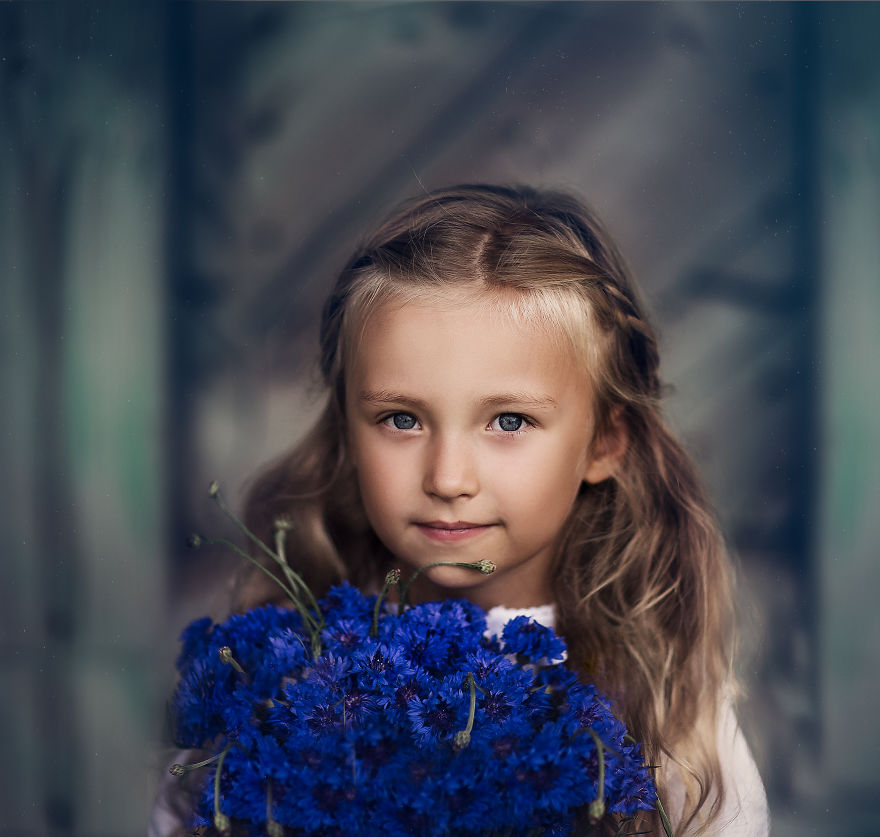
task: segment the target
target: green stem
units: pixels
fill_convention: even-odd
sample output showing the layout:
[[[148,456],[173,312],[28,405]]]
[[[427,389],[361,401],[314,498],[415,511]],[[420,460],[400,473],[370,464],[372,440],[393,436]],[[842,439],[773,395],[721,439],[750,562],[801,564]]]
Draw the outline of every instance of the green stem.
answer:
[[[232,542],[224,538],[203,538],[202,543],[209,545],[221,545],[229,548],[248,561],[270,578],[274,583],[278,585],[296,606],[298,601],[296,596],[292,589],[285,584],[284,581],[273,573],[251,555]]]
[[[222,767],[227,755],[233,744],[229,742],[220,754],[214,778],[214,825],[221,834],[228,834],[231,828],[229,818],[220,810],[220,790]]]
[[[281,566],[284,573],[292,587],[295,585],[306,594],[312,608],[317,617],[315,624],[319,630],[325,628],[325,622],[317,601],[311,589],[304,580],[289,564],[286,557],[286,542],[287,528],[279,525],[275,530],[275,540],[277,555],[276,559]]]
[[[467,679],[470,694],[469,705],[469,713],[465,729],[456,733],[454,740],[454,745],[455,749],[462,749],[469,745],[475,718],[476,694],[476,685],[473,673],[468,672]]]
[[[665,833],[669,837],[673,837],[673,831],[671,823],[658,795],[657,798],[657,807]]]
[[[264,553],[281,567],[286,576],[291,583],[291,587],[281,586],[292,600],[302,608],[302,612],[308,612],[293,591],[293,584],[305,590],[309,590],[303,580],[290,567],[243,523],[226,505],[216,483],[212,483],[209,493],[225,516],[233,522],[238,529]],[[258,566],[262,566],[241,549],[236,550],[247,557]],[[312,624],[317,625],[314,619],[310,617]]]
[[[380,594],[377,598],[374,609],[373,618],[370,632],[370,636],[374,638],[378,635],[378,623],[381,605],[393,585],[399,583],[401,575],[400,570],[395,569],[388,572],[385,578],[384,585]]]
[[[590,804],[589,809],[590,816],[594,821],[599,819],[605,814],[604,791],[605,770],[604,747],[603,743],[597,734],[591,727],[586,730],[592,737],[597,749],[598,764],[599,768],[598,773],[598,794],[596,799]]]
[[[282,824],[273,818],[272,809],[273,804],[271,780],[267,779],[266,790],[266,826],[269,837],[283,837],[283,828]]]
[[[232,513],[226,505],[220,493],[218,484],[214,481],[209,488],[209,494],[215,501],[221,510],[235,525],[250,540],[269,557],[277,562],[277,557],[265,543],[259,538],[241,521]]]
[[[289,565],[283,552],[285,529],[280,526],[276,528],[276,546],[280,545],[282,552],[275,553],[243,523],[226,505],[220,493],[218,482],[214,481],[210,486],[209,493],[225,516],[232,521],[237,528],[266,555],[279,565],[288,583],[284,584],[281,580],[247,553],[234,545],[221,539],[216,539],[216,542],[225,543],[233,547],[237,553],[245,557],[261,569],[278,584],[291,600],[299,613],[310,636],[313,656],[318,657],[321,652],[321,644],[320,633],[324,625],[324,620],[313,594],[302,578]],[[304,591],[315,608],[316,618],[303,603],[300,592]],[[282,538],[277,536],[282,532]]]
[[[314,656],[320,656],[320,630],[314,617],[303,604],[301,600],[291,588],[280,578],[249,554],[232,542],[223,538],[205,538],[204,543],[210,545],[220,545],[228,547],[252,564],[275,582],[288,597],[303,620],[304,625],[310,636]]]
[[[175,776],[181,776],[190,771],[204,767],[214,762],[219,758],[219,754],[215,754],[210,757],[200,762],[184,764],[177,763],[170,765],[169,772]]]
[[[420,568],[414,572],[401,588],[400,599],[400,612],[402,613],[408,605],[408,591],[413,582],[423,573],[430,569],[440,566],[447,566],[458,567],[475,570],[485,574],[491,574],[495,569],[494,563],[490,561],[482,560],[475,562],[439,561],[430,563]]]

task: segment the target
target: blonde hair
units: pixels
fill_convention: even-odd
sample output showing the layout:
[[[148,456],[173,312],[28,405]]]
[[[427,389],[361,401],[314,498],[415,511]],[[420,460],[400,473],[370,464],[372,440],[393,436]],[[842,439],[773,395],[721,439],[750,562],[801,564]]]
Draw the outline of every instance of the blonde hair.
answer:
[[[615,475],[601,484],[583,484],[566,525],[553,579],[559,628],[568,643],[571,661],[612,697],[634,736],[643,742],[650,764],[677,765],[686,791],[683,827],[705,827],[722,807],[724,794],[716,737],[719,705],[731,679],[732,578],[721,535],[690,460],[661,418],[657,344],[623,260],[595,217],[569,194],[481,185],[449,188],[421,196],[400,207],[363,244],[343,270],[324,308],[321,326],[321,370],[330,394],[321,416],[303,440],[256,478],[246,500],[245,521],[270,543],[275,519],[288,516],[297,530],[296,559],[306,579],[319,590],[345,577],[360,585],[377,585],[393,558],[371,530],[345,450],[345,373],[349,356],[370,313],[389,300],[419,300],[452,286],[500,296],[517,317],[544,324],[566,341],[582,364],[595,393],[596,442],[616,426],[627,440]],[[238,587],[238,607],[252,606],[277,596],[254,572]],[[661,786],[671,767],[658,774]]]

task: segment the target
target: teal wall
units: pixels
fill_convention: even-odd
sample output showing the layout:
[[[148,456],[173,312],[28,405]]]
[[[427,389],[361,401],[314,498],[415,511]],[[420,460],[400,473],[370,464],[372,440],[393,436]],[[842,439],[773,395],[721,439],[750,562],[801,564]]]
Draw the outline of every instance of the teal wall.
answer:
[[[853,8],[836,18],[827,34],[820,131],[821,155],[822,224],[821,383],[822,400],[821,473],[818,586],[821,592],[819,613],[823,714],[822,770],[867,801],[876,796],[875,764],[880,751],[880,726],[873,716],[880,684],[880,611],[875,600],[880,589],[880,285],[880,67],[875,51],[879,8],[872,7],[873,19]]]
[[[160,705],[168,682],[160,649],[167,574],[165,519],[165,255],[166,153],[162,17],[135,7],[88,7],[75,4],[5,4],[0,10],[0,133],[0,307],[3,405],[0,594],[0,735],[4,743],[0,779],[0,833],[6,835],[141,834],[157,774],[156,742],[162,733]]]

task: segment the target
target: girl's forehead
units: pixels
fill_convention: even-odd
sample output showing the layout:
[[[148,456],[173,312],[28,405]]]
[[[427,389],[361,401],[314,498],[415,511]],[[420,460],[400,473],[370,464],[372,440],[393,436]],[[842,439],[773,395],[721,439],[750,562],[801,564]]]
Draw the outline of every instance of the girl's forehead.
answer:
[[[446,345],[467,344],[479,350],[514,352],[514,347],[521,347],[524,359],[530,354],[553,355],[553,365],[582,368],[581,355],[564,323],[539,307],[522,304],[522,294],[492,290],[480,292],[451,290],[443,293],[408,299],[390,299],[375,307],[364,321],[359,336],[352,348],[351,361],[363,356],[367,339],[372,346],[379,340],[386,350],[392,345],[389,339],[391,332],[396,336],[395,345],[399,351],[412,354],[418,346],[426,344],[429,334]]]
[[[513,399],[512,393],[518,393],[520,398],[557,404],[569,398],[587,399],[587,383],[580,366],[564,342],[551,338],[541,326],[516,321],[507,310],[483,303],[453,305],[410,302],[386,305],[376,311],[367,324],[360,344],[353,352],[347,378],[350,397],[371,400],[393,393],[433,405],[483,403],[487,397]]]
[[[432,312],[441,317],[454,312],[458,322],[468,321],[508,329],[513,333],[538,336],[549,339],[556,348],[561,363],[572,364],[595,383],[602,356],[601,337],[593,322],[589,306],[585,299],[570,289],[528,289],[490,285],[477,279],[467,282],[385,282],[357,299],[347,319],[343,365],[350,367],[360,353],[366,333],[392,318],[405,317],[410,310],[416,319]]]

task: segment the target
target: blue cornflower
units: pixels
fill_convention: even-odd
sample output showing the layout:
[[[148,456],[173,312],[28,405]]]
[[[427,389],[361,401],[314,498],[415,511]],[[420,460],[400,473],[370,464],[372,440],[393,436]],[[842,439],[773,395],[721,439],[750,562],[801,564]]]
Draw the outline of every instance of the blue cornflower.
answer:
[[[183,667],[191,660],[195,660],[205,653],[210,644],[211,632],[213,624],[209,617],[205,617],[192,621],[180,634],[181,650],[177,662],[178,667]]]
[[[328,648],[340,649],[362,649],[369,637],[370,625],[366,622],[349,619],[342,619],[329,624],[323,633],[323,641]]]
[[[328,624],[345,620],[360,622],[369,626],[372,619],[372,612],[376,596],[366,596],[357,589],[346,582],[332,588],[319,603],[321,610],[324,614]]]
[[[268,645],[263,667],[281,676],[289,676],[310,662],[309,647],[302,634],[286,627],[276,635],[268,637]]]
[[[187,667],[186,673],[181,677],[171,703],[175,739],[181,746],[197,748],[223,731],[212,713],[207,711],[207,704],[211,691],[211,673],[207,670],[203,660],[194,660]]]
[[[425,698],[415,697],[411,703],[408,712],[412,730],[419,743],[436,744],[441,741],[449,741],[457,729],[464,727],[465,719],[462,699],[454,700],[445,695],[431,694]]]
[[[411,608],[398,618],[393,630],[392,642],[399,647],[406,656],[421,667],[432,672],[437,672],[447,667],[447,659],[452,649],[452,640],[436,627],[436,618],[420,618],[434,615],[423,613],[421,608]]]
[[[518,616],[508,622],[502,630],[502,643],[509,653],[523,656],[532,662],[543,661],[547,663],[561,662],[564,658],[566,650],[564,641],[555,634],[553,630],[536,622],[532,618],[525,616]]]
[[[297,612],[271,606],[236,615],[216,626],[200,619],[184,631],[178,667],[181,677],[172,705],[180,744],[228,749],[220,776],[221,810],[261,833],[265,830],[267,790],[271,788],[273,817],[304,835],[479,835],[492,831],[520,836],[540,828],[546,834],[567,834],[597,793],[598,752],[589,728],[601,738],[605,760],[605,797],[609,810],[629,814],[655,805],[654,787],[638,746],[630,741],[607,701],[563,666],[551,663],[564,655],[564,644],[552,631],[525,618],[511,621],[498,637],[486,637],[485,614],[466,600],[416,604],[398,615],[391,608],[381,609],[374,637],[371,631],[375,599],[343,584],[331,590],[321,603],[322,654],[313,659],[311,639]],[[206,823],[214,803],[213,786],[207,783],[198,822]],[[467,727],[466,744],[456,737]]]
[[[344,695],[342,702],[345,713],[345,724],[361,724],[377,709],[377,702],[375,697],[365,691],[359,691],[356,687]]]
[[[351,665],[350,658],[338,656],[332,653],[328,653],[314,661],[308,675],[311,680],[332,694],[345,692],[347,682],[347,678]]]
[[[342,725],[342,714],[339,710],[338,704],[316,704],[312,709],[306,720],[313,733],[317,736],[331,732]]]

